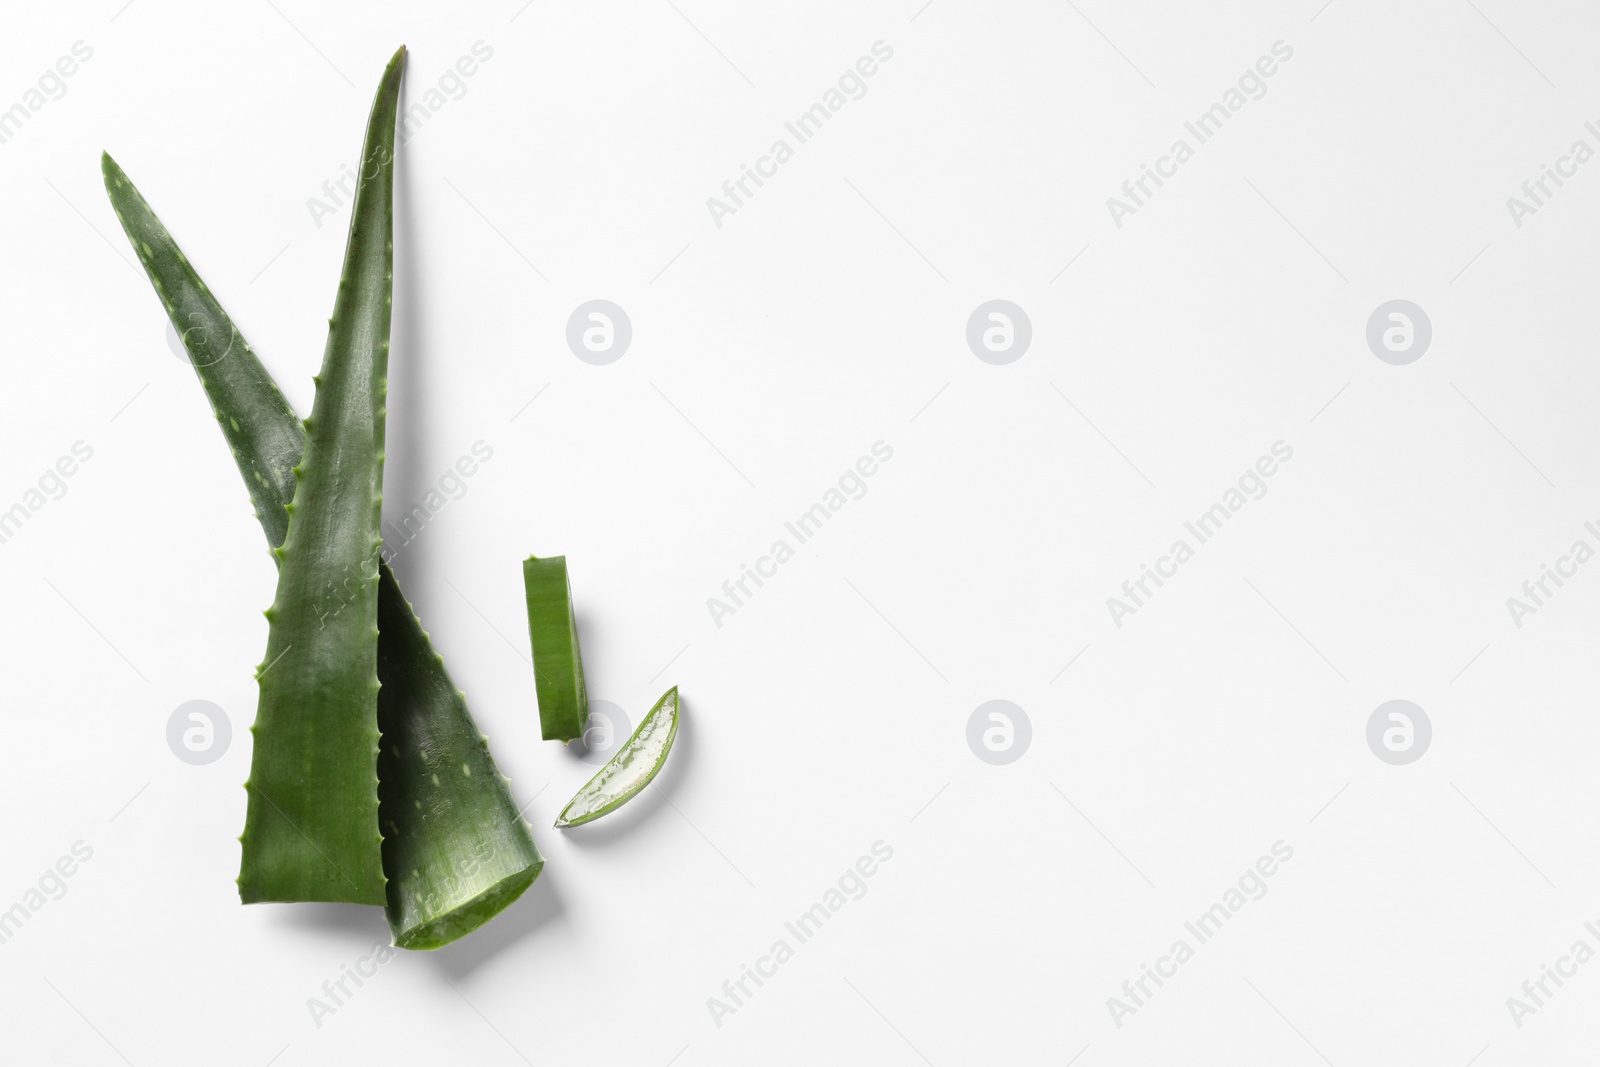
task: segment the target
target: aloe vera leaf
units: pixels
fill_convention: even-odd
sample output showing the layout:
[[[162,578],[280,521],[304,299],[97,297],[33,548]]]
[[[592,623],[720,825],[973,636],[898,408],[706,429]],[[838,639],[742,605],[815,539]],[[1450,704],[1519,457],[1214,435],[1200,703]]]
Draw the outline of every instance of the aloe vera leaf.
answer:
[[[530,638],[542,739],[569,742],[581,735],[587,722],[588,705],[566,559],[563,555],[543,558],[529,556],[523,565]]]
[[[465,704],[387,565],[380,563],[378,672],[381,683],[377,714],[384,744],[379,759],[380,822],[389,830],[384,842],[388,918],[397,944],[415,948],[433,947],[470,932],[515,900],[540,872],[544,862]],[[295,481],[292,471],[305,449],[304,428],[270,376],[126,174],[108,155],[101,157],[106,188],[117,215],[183,339],[243,477],[270,548],[283,543]],[[416,800],[433,795],[432,770],[412,769],[393,756],[394,750],[421,752],[425,742],[445,766],[473,766],[473,774],[453,780],[449,808],[468,817],[454,820],[433,814],[444,806]]]
[[[294,482],[293,468],[304,452],[305,432],[297,416],[257,357],[136,188],[109,154],[102,153],[102,173],[109,198],[131,244],[145,270],[212,403],[213,412],[243,476],[257,517],[274,549],[282,543],[289,527],[286,505],[292,497]]]
[[[390,873],[387,913],[397,946],[413,949],[435,949],[473,931],[518,898],[541,872],[544,862],[482,736],[473,724],[462,693],[455,688],[390,570],[381,574],[379,670],[385,684],[379,695],[379,717],[386,730],[378,757],[385,870]]]
[[[617,809],[644,789],[662,768],[675,740],[679,717],[679,690],[674,686],[660,698],[629,739],[595,776],[578,791],[562,811],[554,825],[557,829],[580,825],[597,819]]]
[[[393,147],[404,54],[401,48],[384,73],[369,117],[343,267],[311,416],[306,422],[307,448],[295,470],[296,482],[284,544],[273,550],[279,561],[278,591],[268,613],[267,653],[257,673],[259,688],[239,887],[243,902],[312,900],[383,904],[386,898],[378,814],[377,615],[386,383],[392,276]]]

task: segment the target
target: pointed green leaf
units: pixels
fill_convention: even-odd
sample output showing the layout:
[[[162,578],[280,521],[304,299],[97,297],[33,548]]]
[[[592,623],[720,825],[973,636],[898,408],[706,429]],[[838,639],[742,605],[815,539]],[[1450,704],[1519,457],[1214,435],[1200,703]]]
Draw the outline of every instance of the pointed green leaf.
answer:
[[[517,898],[542,870],[543,860],[464,702],[386,564],[380,564],[378,677],[382,680],[377,713],[384,743],[377,763],[388,917],[397,945],[429,949],[470,932]],[[107,191],[121,222],[188,349],[247,486],[270,547],[283,543],[295,481],[292,471],[305,449],[305,431],[271,378],[127,176],[107,155],[102,161]],[[443,792],[432,782],[438,766],[468,766],[473,774],[441,778]]]

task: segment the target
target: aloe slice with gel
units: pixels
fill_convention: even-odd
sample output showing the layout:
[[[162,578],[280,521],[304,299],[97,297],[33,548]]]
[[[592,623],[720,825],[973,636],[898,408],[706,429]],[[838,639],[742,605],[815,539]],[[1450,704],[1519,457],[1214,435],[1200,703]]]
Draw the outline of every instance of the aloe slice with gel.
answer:
[[[662,696],[616,755],[577,793],[563,810],[554,825],[557,829],[580,825],[597,819],[617,809],[644,789],[662,768],[676,738],[679,716],[679,690],[674,686]]]

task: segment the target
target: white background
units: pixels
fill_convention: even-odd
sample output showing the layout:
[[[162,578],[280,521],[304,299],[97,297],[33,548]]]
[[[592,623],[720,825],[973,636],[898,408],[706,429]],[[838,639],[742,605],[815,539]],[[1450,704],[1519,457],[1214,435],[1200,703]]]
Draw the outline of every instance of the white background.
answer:
[[[1600,119],[1600,13],[1577,2],[1292,3],[726,3],[214,4],[104,1],[8,8],[0,18],[0,109],[12,105],[80,39],[94,54],[0,151],[5,320],[0,508],[10,507],[79,439],[94,456],[0,551],[7,698],[0,758],[0,910],[81,839],[94,855],[0,950],[1,1045],[7,1063],[332,1064],[363,1058],[496,1064],[999,1063],[1547,1064],[1580,1062],[1600,1036],[1600,962],[1587,965],[1518,1028],[1505,1003],[1600,921],[1599,565],[1589,565],[1518,629],[1505,602],[1600,519],[1595,348],[1600,162],[1591,163],[1518,228],[1505,202]],[[388,936],[378,909],[239,905],[234,890],[255,686],[275,574],[231,460],[103,195],[97,155],[116,155],[302,412],[309,410],[348,214],[314,223],[306,201],[356,158],[372,89],[397,44],[411,46],[405,102],[414,104],[481,39],[494,53],[401,149],[387,504],[403,512],[480,439],[494,456],[400,556],[396,568],[533,822],[548,867],[524,898],[484,930],[438,953],[398,955],[319,1027],[306,1002]],[[590,691],[639,715],[674,681],[685,693],[684,728],[657,788],[602,824],[560,834],[548,825],[592,769],[538,736],[518,562],[530,552],[570,557]],[[1280,439],[1294,457],[1144,608],[1117,628],[1105,604]],[[706,202],[881,39],[894,58],[743,207],[716,226]],[[1280,839],[1294,858],[1137,1013],[1115,1023],[1106,1003]],[[720,629],[707,602],[880,439],[894,458]],[[1294,56],[1138,213],[1115,226],[1105,204],[1279,40]],[[706,1005],[880,839],[894,858],[720,1027]],[[591,367],[565,347],[567,316],[594,297],[626,308],[635,339],[619,362]],[[1411,766],[1381,763],[1364,740],[1373,708],[1398,697],[1427,709],[1434,742]],[[1425,308],[1435,337],[1419,362],[1391,367],[1366,347],[1367,316],[1396,297]],[[1027,310],[1034,342],[1008,367],[981,363],[963,336],[974,307],[999,297]],[[219,762],[192,768],[167,749],[168,715],[195,698],[224,708],[234,740]],[[1033,742],[1016,763],[991,767],[967,748],[967,717],[990,698],[1025,708]]]

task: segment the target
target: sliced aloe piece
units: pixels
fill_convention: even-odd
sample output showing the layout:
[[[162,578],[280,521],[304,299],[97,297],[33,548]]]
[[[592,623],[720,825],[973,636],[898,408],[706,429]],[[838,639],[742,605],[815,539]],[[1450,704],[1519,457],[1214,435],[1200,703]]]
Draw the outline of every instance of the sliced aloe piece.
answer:
[[[582,735],[589,714],[567,565],[564,556],[540,558],[532,555],[523,564],[527,608],[542,739],[568,742]]]
[[[679,711],[679,690],[674,686],[662,696],[616,755],[577,793],[563,810],[554,825],[557,829],[580,825],[597,819],[617,809],[641,791],[660,771],[673,745],[678,727]]]

